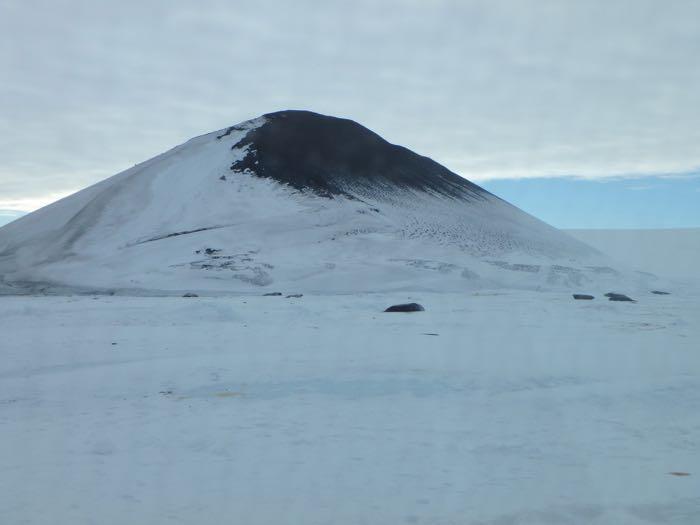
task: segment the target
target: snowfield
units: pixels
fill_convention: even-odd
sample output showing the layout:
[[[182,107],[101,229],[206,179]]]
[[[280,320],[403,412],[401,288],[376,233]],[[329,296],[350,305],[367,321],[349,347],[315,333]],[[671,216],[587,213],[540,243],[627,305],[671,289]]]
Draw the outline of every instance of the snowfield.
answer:
[[[239,523],[249,525],[285,524],[602,524],[700,524],[700,346],[700,293],[684,288],[664,297],[647,293],[635,303],[612,303],[597,295],[594,301],[574,301],[569,294],[522,291],[462,293],[365,294],[286,297],[0,297],[0,349],[0,515],[7,524]],[[391,303],[419,301],[427,311],[410,314],[382,313]]]

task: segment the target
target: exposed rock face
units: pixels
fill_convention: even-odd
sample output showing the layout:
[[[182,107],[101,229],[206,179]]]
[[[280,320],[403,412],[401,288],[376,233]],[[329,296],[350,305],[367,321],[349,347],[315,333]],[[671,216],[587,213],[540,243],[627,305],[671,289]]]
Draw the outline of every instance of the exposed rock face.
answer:
[[[408,303],[406,304],[400,304],[391,306],[384,311],[386,312],[416,312],[425,310],[423,306],[417,303]]]
[[[354,121],[322,115],[307,111],[288,110],[264,115],[266,123],[248,133],[233,148],[247,147],[247,156],[231,165],[231,171],[253,173],[260,177],[271,178],[300,190],[310,190],[319,195],[331,198],[342,195],[353,198],[358,194],[377,195],[377,191],[413,190],[450,197],[461,200],[483,200],[490,193],[454,173],[431,159],[417,154],[403,147],[391,144],[380,136]]]
[[[573,298],[576,300],[593,300],[594,298],[594,296],[593,295],[583,294],[573,294]]]

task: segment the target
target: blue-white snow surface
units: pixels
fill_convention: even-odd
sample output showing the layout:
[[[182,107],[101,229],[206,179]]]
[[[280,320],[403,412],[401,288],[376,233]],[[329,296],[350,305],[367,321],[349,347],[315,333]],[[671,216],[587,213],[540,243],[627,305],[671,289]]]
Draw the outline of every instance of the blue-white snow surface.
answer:
[[[700,295],[689,289],[672,289],[673,296],[637,295],[638,303],[612,303],[599,296],[593,301],[575,301],[565,293],[523,291],[306,296],[294,299],[282,297],[0,297],[0,522],[11,524],[285,524],[483,524],[700,524]],[[410,314],[381,313],[390,303],[420,301],[427,311]]]

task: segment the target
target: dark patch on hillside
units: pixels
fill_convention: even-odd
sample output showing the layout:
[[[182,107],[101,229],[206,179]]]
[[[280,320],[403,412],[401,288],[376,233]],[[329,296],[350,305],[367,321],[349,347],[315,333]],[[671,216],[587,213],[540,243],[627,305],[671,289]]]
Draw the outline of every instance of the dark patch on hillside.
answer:
[[[398,189],[428,192],[462,200],[482,199],[488,192],[452,172],[429,158],[418,155],[403,147],[391,144],[375,133],[353,121],[302,111],[284,111],[265,115],[267,122],[258,128],[250,131],[234,148],[248,147],[247,155],[229,168],[237,172],[248,171],[262,177],[271,178],[300,190],[310,190],[320,195],[331,198],[337,195],[352,196],[380,196],[393,193]]]
[[[132,246],[147,243],[179,236],[202,232],[205,231],[223,228],[226,226],[220,225],[215,226],[205,227],[190,230],[180,231],[159,235],[152,237],[136,241],[128,244],[127,246]]]

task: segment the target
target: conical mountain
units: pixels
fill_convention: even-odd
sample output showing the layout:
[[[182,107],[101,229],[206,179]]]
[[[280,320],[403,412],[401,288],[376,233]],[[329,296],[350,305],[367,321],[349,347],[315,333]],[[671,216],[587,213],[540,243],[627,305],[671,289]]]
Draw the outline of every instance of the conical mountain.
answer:
[[[270,114],[199,137],[0,228],[0,281],[6,292],[98,292],[143,294],[206,293],[261,293],[278,290],[310,293],[363,292],[394,290],[458,291],[486,287],[512,286],[529,288],[574,286],[616,276],[594,250],[511,205],[428,158],[389,142],[355,122],[304,111],[284,111]]]

